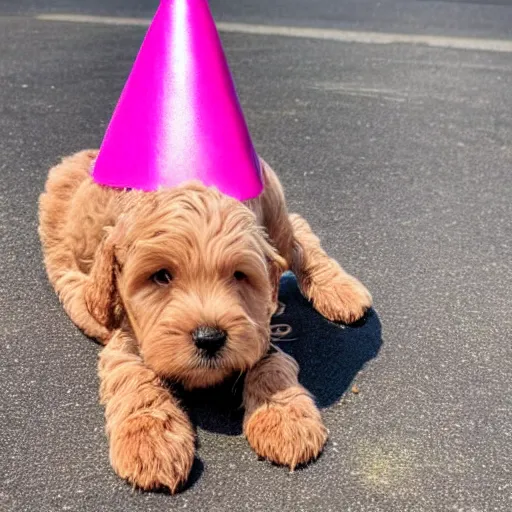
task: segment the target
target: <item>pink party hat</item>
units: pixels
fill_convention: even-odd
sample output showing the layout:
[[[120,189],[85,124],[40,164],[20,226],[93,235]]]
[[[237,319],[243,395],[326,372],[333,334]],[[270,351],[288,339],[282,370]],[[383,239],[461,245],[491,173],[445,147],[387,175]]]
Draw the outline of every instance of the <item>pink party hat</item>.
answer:
[[[261,167],[248,130],[215,24],[209,9],[207,0],[162,0],[144,40],[107,130],[93,170],[93,179],[99,184],[122,188],[132,188],[149,191],[162,187],[172,187],[189,180],[199,180],[207,186],[215,186],[222,192],[242,201],[258,196],[263,189]]]

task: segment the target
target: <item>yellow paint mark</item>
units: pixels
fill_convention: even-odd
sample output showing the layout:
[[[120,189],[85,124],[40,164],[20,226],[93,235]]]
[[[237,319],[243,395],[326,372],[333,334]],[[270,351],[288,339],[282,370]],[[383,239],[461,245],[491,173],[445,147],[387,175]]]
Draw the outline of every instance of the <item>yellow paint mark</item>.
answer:
[[[358,451],[359,473],[363,480],[363,484],[380,493],[392,492],[401,495],[411,495],[417,491],[416,483],[420,475],[419,469],[423,459],[416,453],[408,447],[393,443],[378,445],[362,444]]]

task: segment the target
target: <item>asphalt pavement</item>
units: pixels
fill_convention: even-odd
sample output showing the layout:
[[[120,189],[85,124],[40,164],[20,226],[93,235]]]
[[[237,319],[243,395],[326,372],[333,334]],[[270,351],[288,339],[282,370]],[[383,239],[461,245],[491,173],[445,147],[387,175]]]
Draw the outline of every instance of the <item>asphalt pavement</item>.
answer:
[[[97,148],[144,34],[145,27],[41,20],[37,14],[61,13],[146,18],[152,15],[156,1],[2,0],[0,6],[0,511],[156,511],[189,509],[201,511],[329,511],[336,512],[511,511],[512,496],[512,269],[512,52],[464,49],[466,38],[512,40],[512,2],[369,0],[262,0],[258,2],[211,0],[215,18],[226,23],[295,26],[297,37],[227,32],[221,35],[257,149],[281,175],[291,208],[308,218],[330,254],[366,284],[374,295],[375,308],[364,323],[343,328],[326,323],[301,297],[292,276],[284,277],[282,291],[286,314],[275,321],[290,323],[294,334],[281,345],[301,362],[301,380],[316,396],[331,438],[319,461],[293,473],[257,459],[241,435],[241,414],[231,387],[184,397],[198,428],[199,446],[190,486],[180,495],[135,492],[111,471],[95,372],[99,347],[82,335],[66,317],[45,277],[37,233],[37,201],[49,168],[63,155],[88,147]],[[460,49],[412,44],[349,43],[304,37],[300,28],[459,37]]]

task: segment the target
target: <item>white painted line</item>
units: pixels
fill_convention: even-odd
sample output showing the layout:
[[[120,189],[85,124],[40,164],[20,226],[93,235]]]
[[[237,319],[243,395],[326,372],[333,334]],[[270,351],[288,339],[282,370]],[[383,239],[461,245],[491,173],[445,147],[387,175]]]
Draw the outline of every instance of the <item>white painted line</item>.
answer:
[[[379,45],[400,44],[424,45],[440,48],[512,53],[512,40],[475,38],[443,36],[359,31],[286,26],[262,25],[239,23],[219,22],[217,25],[219,30],[223,32],[290,37],[343,42]],[[150,24],[150,19],[64,14],[45,14],[36,16],[37,19],[45,21],[58,21],[80,23],[94,23],[111,25],[142,26],[146,27]]]
[[[114,25],[137,26],[149,26],[151,20],[144,18],[111,17],[105,16],[82,15],[68,14],[42,14],[36,16],[36,19],[44,21],[56,21],[78,23],[86,23],[99,24]]]
[[[256,25],[233,23],[218,23],[219,29],[225,32],[234,32],[250,34],[278,35],[279,36],[318,39],[343,42],[384,45],[389,44],[421,44],[434,47],[502,52],[508,53],[512,52],[512,40],[466,38],[443,36],[404,34],[328,29],[324,29],[263,25]]]

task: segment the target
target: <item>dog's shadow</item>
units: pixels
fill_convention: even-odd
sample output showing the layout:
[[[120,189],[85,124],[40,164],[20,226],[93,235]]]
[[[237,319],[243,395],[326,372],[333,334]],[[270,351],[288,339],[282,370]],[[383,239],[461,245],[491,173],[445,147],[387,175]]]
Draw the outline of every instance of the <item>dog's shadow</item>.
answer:
[[[285,324],[291,326],[292,332],[275,344],[296,359],[300,366],[300,381],[315,397],[319,407],[325,408],[337,402],[348,389],[354,378],[367,362],[377,355],[381,346],[381,326],[378,316],[373,309],[369,311],[363,320],[354,325],[346,326],[331,323],[321,316],[302,295],[292,274],[288,273],[281,279],[280,300],[285,306],[284,313],[273,319],[273,324]],[[203,391],[197,391],[183,394],[182,399],[195,424],[204,430],[231,435],[238,435],[242,433],[243,411],[241,407],[243,376],[231,380],[218,387]]]

